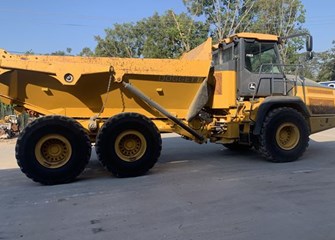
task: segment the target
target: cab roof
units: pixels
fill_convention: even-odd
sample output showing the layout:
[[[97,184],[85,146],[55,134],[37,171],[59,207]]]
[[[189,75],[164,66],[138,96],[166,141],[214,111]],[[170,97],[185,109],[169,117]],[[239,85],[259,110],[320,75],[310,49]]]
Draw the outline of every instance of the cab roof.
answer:
[[[219,43],[213,46],[213,48],[218,48],[220,44],[228,44],[234,41],[234,39],[239,38],[254,39],[264,41],[274,41],[279,42],[280,40],[280,39],[277,35],[267,34],[258,33],[242,32],[243,33],[238,33],[231,35],[228,37],[221,40],[220,41]]]

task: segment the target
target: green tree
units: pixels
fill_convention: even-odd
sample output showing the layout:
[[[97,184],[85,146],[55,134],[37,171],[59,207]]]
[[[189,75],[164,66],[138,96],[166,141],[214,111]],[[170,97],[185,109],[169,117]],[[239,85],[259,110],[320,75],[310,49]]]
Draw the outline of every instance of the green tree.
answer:
[[[184,13],[177,15],[172,11],[168,11],[163,15],[161,16],[156,13],[151,17],[143,19],[135,23],[115,24],[113,28],[105,29],[105,37],[96,36],[95,38],[98,43],[94,53],[99,56],[128,57],[164,58],[178,58],[183,52],[188,51],[203,42],[208,37],[208,25],[200,21],[194,21],[191,17]]]
[[[96,36],[95,39],[97,41],[97,45],[95,50],[95,54],[99,56],[122,57],[140,57],[142,52],[142,41],[141,37],[138,33],[137,26],[133,23],[127,23],[123,24],[114,24],[114,27],[105,29],[105,37]]]
[[[56,51],[51,53],[50,54],[50,55],[55,56],[65,56],[66,55],[65,51],[59,50]],[[48,53],[47,55],[49,55]]]
[[[200,44],[208,37],[208,26],[204,23],[195,21],[184,13],[177,15],[171,10],[166,12],[162,17],[157,14],[138,23],[141,29],[145,29],[143,49],[143,55],[147,57],[156,58],[178,58],[183,52],[188,51]]]
[[[303,28],[303,24],[305,21],[305,10],[303,5],[300,0],[276,0],[272,1],[264,0],[257,0],[257,1],[254,7],[254,13],[253,22],[250,26],[250,31],[256,32],[260,32],[272,34],[280,36],[288,36],[300,32],[308,32]],[[288,40],[285,45],[283,45],[280,52],[283,60],[286,64],[298,63],[299,54],[297,52],[303,48],[304,40],[301,36],[298,38],[293,38]]]
[[[212,37],[217,40],[223,39],[226,36],[239,32],[243,32],[247,30],[251,22],[253,15],[253,11],[256,0],[183,0],[184,5],[186,6],[190,14],[198,17],[202,16],[206,18],[206,23],[210,25],[210,29]]]
[[[25,52],[24,54],[27,55],[34,55],[35,54],[32,49],[30,50]]]
[[[314,56],[312,60],[305,61],[303,62],[304,70],[304,75],[305,77],[315,81],[318,81],[317,77],[320,69],[321,64],[320,66],[319,56],[320,54],[318,53],[314,53]],[[305,57],[303,53],[301,57],[302,59]]]
[[[56,56],[70,56],[72,51],[72,48],[67,47],[65,51],[61,50],[58,50],[49,54],[45,54],[47,55]]]
[[[304,7],[300,0],[214,0],[183,0],[184,4],[192,15],[200,17],[205,17],[206,21],[211,27],[211,35],[216,39],[221,39],[228,35],[240,32],[248,31],[250,32],[274,34],[280,36],[287,36],[298,32],[305,31],[301,26],[305,21],[305,12]],[[298,57],[296,51],[302,48],[303,40],[298,38],[288,41],[281,50],[282,59],[287,63],[296,62]]]
[[[333,47],[327,51],[320,53],[320,70],[318,74],[317,79],[319,81],[328,81],[335,80],[335,41],[333,41]]]
[[[83,48],[81,52],[80,51],[79,56],[91,57],[94,56],[94,52],[88,47],[84,47],[86,48]]]

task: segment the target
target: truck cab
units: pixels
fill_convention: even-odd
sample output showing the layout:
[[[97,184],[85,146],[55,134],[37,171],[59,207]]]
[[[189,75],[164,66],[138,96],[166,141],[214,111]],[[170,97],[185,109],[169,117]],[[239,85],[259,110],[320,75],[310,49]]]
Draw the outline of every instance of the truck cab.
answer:
[[[284,65],[281,62],[278,46],[282,40],[278,36],[266,34],[244,33],[239,33],[223,40],[218,44],[214,46],[213,57],[213,65],[215,73],[216,84],[215,91],[214,103],[213,107],[223,108],[228,108],[236,104],[236,99],[241,98],[248,99],[258,97],[265,97],[273,95],[294,95],[294,88],[296,79],[288,79],[284,73],[286,69],[291,73],[297,74],[301,73],[302,66],[298,65]]]
[[[309,135],[335,126],[335,91],[329,88],[325,88],[314,82],[303,77],[303,66],[299,64],[287,65],[282,63],[279,52],[279,45],[284,43],[287,38],[302,36],[306,34],[299,34],[283,38],[274,35],[253,33],[239,33],[222,40],[218,44],[213,46],[213,56],[212,60],[214,89],[213,99],[209,107],[215,114],[216,123],[214,129],[218,130],[217,138],[211,138],[213,142],[224,144],[228,148],[239,149],[253,146],[260,151],[263,156],[269,160],[277,162],[283,162],[295,160],[304,152],[308,144]],[[312,58],[312,37],[307,34],[306,39],[307,57]]]

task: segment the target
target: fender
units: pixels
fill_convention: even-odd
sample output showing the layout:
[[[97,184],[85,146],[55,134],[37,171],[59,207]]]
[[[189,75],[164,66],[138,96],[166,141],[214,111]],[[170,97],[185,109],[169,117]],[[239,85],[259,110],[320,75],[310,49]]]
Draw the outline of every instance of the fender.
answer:
[[[288,107],[293,108],[302,113],[306,118],[310,118],[310,114],[305,104],[300,97],[290,96],[268,96],[270,97],[266,97],[264,101],[260,105],[258,110],[253,132],[254,135],[259,135],[261,131],[262,123],[264,122],[265,118],[269,111],[275,108],[282,107]]]

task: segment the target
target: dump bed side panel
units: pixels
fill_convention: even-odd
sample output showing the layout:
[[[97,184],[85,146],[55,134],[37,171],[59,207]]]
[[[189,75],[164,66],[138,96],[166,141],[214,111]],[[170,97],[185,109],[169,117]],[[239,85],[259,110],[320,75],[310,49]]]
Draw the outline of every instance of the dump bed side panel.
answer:
[[[23,64],[17,59],[1,63],[3,72],[0,76],[0,96],[3,101],[9,99],[16,104],[43,114],[60,114],[78,118],[88,118],[99,113],[104,105],[103,117],[109,117],[121,112],[137,112],[152,117],[158,118],[162,116],[125,90],[118,81],[125,81],[130,83],[156,102],[178,117],[185,118],[194,96],[203,80],[207,77],[210,66],[210,60],[168,60],[146,59],[119,59],[99,58],[91,59],[71,57],[45,57],[40,57],[34,62],[32,58],[22,60],[27,64]],[[71,82],[66,82],[64,76],[73,73],[75,84]],[[46,67],[46,61],[50,61],[50,69]],[[90,69],[85,68],[91,63]],[[43,67],[39,69],[39,62]],[[113,67],[113,72],[108,71]]]

